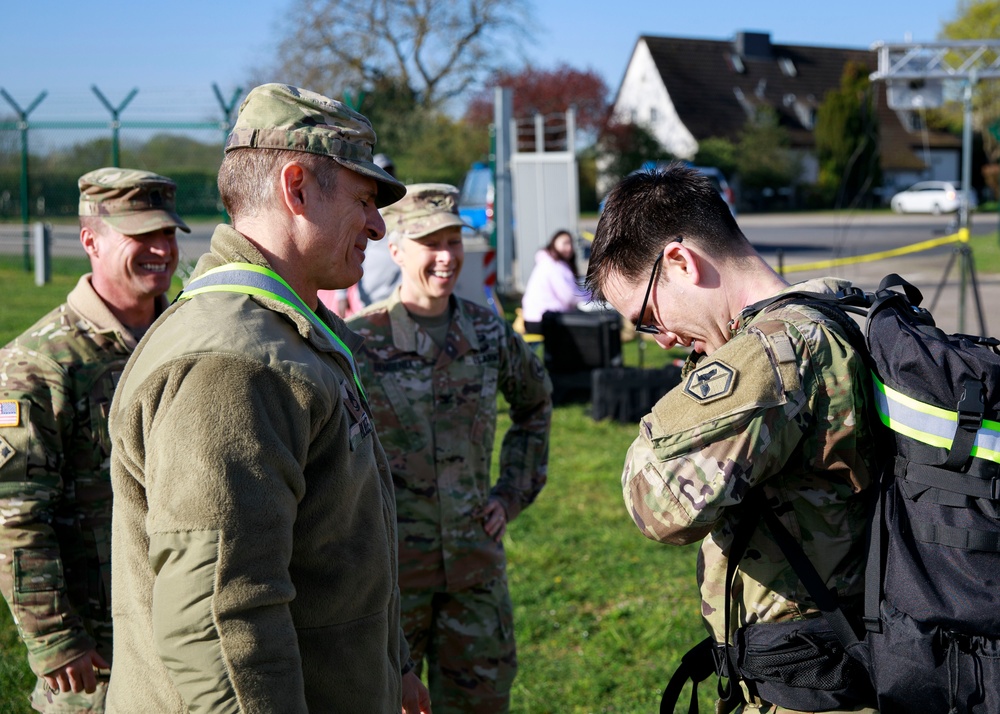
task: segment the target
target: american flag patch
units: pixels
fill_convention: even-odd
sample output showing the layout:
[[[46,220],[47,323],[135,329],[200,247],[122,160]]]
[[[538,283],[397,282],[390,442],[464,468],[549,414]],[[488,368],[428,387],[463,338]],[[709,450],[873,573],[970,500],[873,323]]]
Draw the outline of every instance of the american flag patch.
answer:
[[[0,427],[15,427],[19,425],[19,403],[14,400],[4,400],[0,402]]]

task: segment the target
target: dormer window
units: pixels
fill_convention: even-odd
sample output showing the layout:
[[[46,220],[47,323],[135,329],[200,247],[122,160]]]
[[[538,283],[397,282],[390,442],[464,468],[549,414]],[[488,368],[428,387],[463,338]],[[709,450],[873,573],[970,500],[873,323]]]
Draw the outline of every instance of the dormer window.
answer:
[[[797,101],[794,105],[795,116],[804,128],[811,130],[815,128],[816,116],[816,109],[805,104]]]
[[[784,76],[793,77],[797,76],[797,69],[792,59],[785,57],[778,58],[778,64]]]

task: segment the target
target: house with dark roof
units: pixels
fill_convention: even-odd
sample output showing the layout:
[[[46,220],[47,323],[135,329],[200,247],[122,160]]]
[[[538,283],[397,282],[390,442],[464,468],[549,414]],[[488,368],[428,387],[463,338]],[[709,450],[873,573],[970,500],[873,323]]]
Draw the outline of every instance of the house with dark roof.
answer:
[[[731,41],[641,35],[636,44],[614,103],[613,114],[618,121],[644,124],[671,154],[682,159],[694,159],[700,141],[714,136],[736,141],[747,119],[763,106],[772,107],[789,136],[792,148],[801,158],[802,183],[815,183],[818,173],[814,133],[816,113],[827,92],[839,88],[844,65],[851,60],[862,62],[874,72],[877,60],[873,50],[772,44],[769,32],[738,32]],[[880,125],[880,161],[887,194],[923,179],[954,180],[960,176],[961,139],[950,134],[926,129],[919,111],[896,111],[888,106],[884,83],[879,83],[876,104]]]

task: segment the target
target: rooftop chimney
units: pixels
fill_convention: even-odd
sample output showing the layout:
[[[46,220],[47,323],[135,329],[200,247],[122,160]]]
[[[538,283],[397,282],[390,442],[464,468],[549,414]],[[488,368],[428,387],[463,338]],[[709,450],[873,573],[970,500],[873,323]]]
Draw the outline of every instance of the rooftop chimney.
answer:
[[[737,32],[734,44],[736,53],[744,59],[769,60],[773,58],[772,48],[769,33],[757,32],[744,32]]]

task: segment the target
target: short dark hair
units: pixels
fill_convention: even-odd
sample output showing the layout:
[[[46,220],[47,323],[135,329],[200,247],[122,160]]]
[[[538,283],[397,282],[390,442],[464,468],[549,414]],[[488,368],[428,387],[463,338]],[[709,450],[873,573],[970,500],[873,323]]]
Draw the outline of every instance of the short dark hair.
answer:
[[[596,298],[603,297],[602,289],[611,274],[617,274],[627,280],[636,280],[648,273],[656,257],[668,242],[682,235],[685,243],[697,245],[710,255],[722,258],[747,256],[753,249],[739,228],[728,206],[711,183],[703,174],[680,163],[672,163],[665,168],[637,172],[626,177],[608,195],[592,246],[587,279],[588,286]]]

